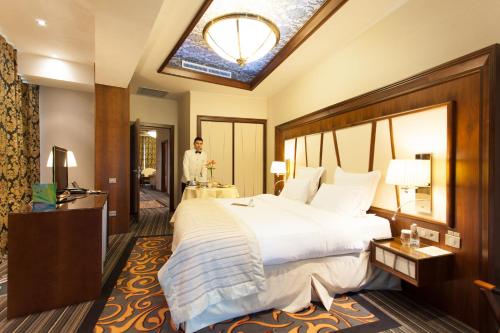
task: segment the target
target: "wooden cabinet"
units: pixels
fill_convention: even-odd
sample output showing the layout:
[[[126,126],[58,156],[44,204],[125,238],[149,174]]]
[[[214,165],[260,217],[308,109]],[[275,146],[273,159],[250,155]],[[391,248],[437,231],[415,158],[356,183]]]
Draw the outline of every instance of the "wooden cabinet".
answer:
[[[416,286],[428,285],[432,283],[443,281],[450,278],[454,255],[453,253],[446,251],[446,254],[434,255],[429,255],[421,252],[409,247],[402,246],[400,241],[396,239],[395,240],[378,242],[372,241],[371,246],[371,263],[376,266]],[[423,243],[421,247],[428,246]]]
[[[95,299],[100,296],[103,267],[107,245],[107,194],[87,196],[58,206],[55,210],[44,212],[33,212],[29,206],[22,212],[9,214],[9,224],[8,243],[9,247],[8,268],[8,296],[7,317],[10,318],[47,310]]]

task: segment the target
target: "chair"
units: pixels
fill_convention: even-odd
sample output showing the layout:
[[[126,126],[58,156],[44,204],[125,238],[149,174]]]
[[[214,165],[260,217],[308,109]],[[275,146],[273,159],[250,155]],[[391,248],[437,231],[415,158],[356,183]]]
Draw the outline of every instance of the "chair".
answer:
[[[485,296],[494,315],[498,326],[500,327],[500,309],[500,305],[496,296],[500,295],[500,289],[493,285],[489,283],[479,280],[475,280],[474,283],[478,286]],[[497,332],[500,333],[500,328],[499,328]]]

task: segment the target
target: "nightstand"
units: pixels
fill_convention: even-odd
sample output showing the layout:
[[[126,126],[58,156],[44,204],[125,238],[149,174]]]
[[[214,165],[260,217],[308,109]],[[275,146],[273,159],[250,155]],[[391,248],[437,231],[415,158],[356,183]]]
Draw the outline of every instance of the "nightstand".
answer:
[[[433,246],[428,253],[424,253],[402,245],[399,239],[395,239],[390,241],[371,242],[371,263],[376,266],[416,286],[428,285],[428,284],[446,280],[450,278],[454,254]],[[429,246],[425,244],[421,244],[420,250]]]

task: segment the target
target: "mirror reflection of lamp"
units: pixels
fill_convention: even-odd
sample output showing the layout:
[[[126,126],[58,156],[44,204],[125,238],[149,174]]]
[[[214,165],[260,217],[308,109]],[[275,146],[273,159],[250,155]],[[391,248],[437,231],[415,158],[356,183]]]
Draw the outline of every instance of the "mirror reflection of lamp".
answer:
[[[418,199],[416,196],[416,189],[419,187],[429,187],[431,180],[431,163],[429,159],[395,159],[390,162],[385,180],[387,184],[399,186],[402,191],[400,193],[400,204],[394,213],[391,219],[394,221],[400,209],[408,204],[423,200],[430,200],[428,199]]]
[[[64,166],[67,166],[69,168],[76,167],[78,166],[77,163],[74,153],[71,151],[67,151],[67,158],[65,162]],[[49,155],[46,166],[49,167],[53,167],[53,154],[52,149],[49,154]]]
[[[270,172],[275,175],[275,179],[274,190],[275,194],[279,194],[279,190],[277,193],[277,187],[278,183],[286,181],[283,179],[279,179],[282,175],[284,176],[287,172],[287,167],[286,162],[280,161],[273,161],[271,165],[271,167]]]

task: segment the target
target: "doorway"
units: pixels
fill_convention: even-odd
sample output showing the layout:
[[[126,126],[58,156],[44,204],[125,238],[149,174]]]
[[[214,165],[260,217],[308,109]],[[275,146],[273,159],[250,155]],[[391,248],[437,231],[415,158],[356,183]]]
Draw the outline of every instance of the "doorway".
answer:
[[[156,220],[159,214],[167,213],[168,219],[168,212],[173,210],[173,180],[174,126],[168,125],[149,123],[143,123],[138,120],[131,124],[131,168],[132,172],[131,177],[131,215],[135,216],[137,221],[142,222],[151,217]]]

